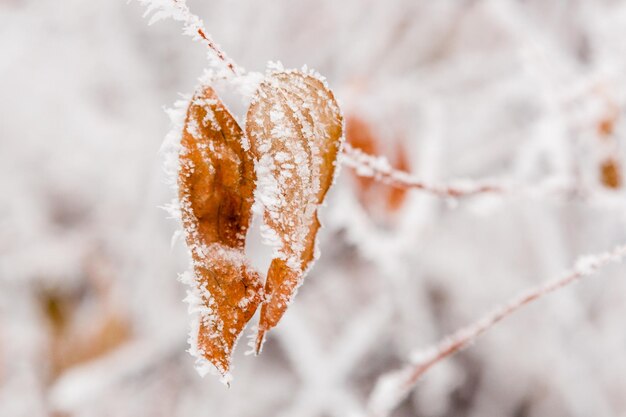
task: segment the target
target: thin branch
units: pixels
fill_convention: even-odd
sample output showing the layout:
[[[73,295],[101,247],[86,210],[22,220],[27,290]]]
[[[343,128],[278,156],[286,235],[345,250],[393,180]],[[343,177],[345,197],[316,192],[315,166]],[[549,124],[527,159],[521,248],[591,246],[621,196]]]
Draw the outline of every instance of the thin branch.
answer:
[[[592,275],[605,266],[622,262],[626,257],[626,245],[620,245],[609,252],[581,257],[570,270],[560,277],[525,291],[512,299],[504,305],[496,308],[474,323],[445,338],[435,346],[425,351],[414,354],[412,363],[401,369],[384,374],[379,379],[369,401],[369,412],[371,416],[382,417],[387,416],[408,394],[416,384],[422,375],[437,363],[467,347],[477,338],[496,324],[530,303],[544,296],[570,284],[584,277]]]
[[[441,185],[429,183],[422,181],[403,171],[392,168],[387,159],[381,156],[373,156],[365,153],[357,149],[346,143],[343,148],[342,161],[344,164],[354,169],[357,175],[371,178],[398,188],[410,188],[425,191],[441,197],[450,197],[454,198],[472,196],[477,194],[492,193],[496,194],[505,192],[505,188],[499,184],[476,184],[471,182],[461,183],[454,185]]]
[[[522,194],[542,196],[548,194],[561,194],[566,195],[577,194],[585,194],[584,190],[570,182],[555,178],[531,185],[497,182],[477,182],[470,180],[458,180],[448,184],[437,184],[421,180],[405,171],[394,169],[385,157],[370,155],[345,143],[340,161],[347,166],[353,168],[358,176],[365,177],[399,188],[420,190],[443,198],[460,198],[488,194],[496,195],[513,194]]]
[[[202,21],[199,17],[192,13],[186,3],[186,0],[137,0],[143,5],[147,7],[144,16],[152,14],[149,25],[168,17],[178,21],[183,22],[184,33],[195,40],[203,42],[211,51],[218,60],[235,75],[239,75],[244,73],[243,69],[236,64],[212,39],[206,30]]]
[[[213,50],[216,55],[220,60],[224,62],[228,69],[235,75],[243,72],[232,59],[230,59],[210,37],[206,33],[202,28],[198,28],[197,31],[198,35],[202,38],[210,49]]]

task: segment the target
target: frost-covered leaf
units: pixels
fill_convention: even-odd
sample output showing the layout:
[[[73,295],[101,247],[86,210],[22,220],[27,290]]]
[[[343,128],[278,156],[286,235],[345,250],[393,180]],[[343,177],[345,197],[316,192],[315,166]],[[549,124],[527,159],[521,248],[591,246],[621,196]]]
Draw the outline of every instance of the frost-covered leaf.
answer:
[[[346,141],[354,148],[372,156],[387,156],[393,168],[405,172],[411,169],[402,140],[389,141],[385,147],[380,137],[376,135],[371,125],[361,117],[353,114],[346,117]],[[408,190],[382,183],[370,177],[356,176],[355,182],[358,199],[365,209],[373,216],[384,218],[400,209],[404,203]]]
[[[251,149],[257,159],[257,172],[258,178],[257,201],[263,209],[264,226],[262,231],[265,239],[274,246],[273,260],[268,271],[265,287],[266,298],[262,306],[256,350],[260,350],[266,332],[278,323],[315,257],[317,232],[320,226],[317,211],[333,181],[337,155],[340,148],[342,135],[342,116],[332,93],[319,77],[299,71],[274,71],[269,74],[259,87],[247,114],[246,128],[251,144]]]
[[[262,285],[258,274],[247,262],[244,254],[245,238],[250,222],[255,182],[254,164],[250,153],[244,149],[246,141],[243,131],[212,89],[206,86],[194,96],[188,109],[183,132],[178,181],[182,219],[188,245],[192,255],[194,277],[191,283],[194,289],[188,298],[194,310],[199,313],[198,329],[192,329],[191,342],[192,353],[209,361],[225,376],[228,372],[232,352],[239,335],[256,310],[262,298]]]

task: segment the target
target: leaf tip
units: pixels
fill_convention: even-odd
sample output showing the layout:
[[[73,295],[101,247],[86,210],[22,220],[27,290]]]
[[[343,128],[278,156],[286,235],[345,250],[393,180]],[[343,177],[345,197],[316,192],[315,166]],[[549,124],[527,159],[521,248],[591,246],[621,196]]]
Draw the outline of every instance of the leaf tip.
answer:
[[[263,345],[265,341],[265,336],[266,330],[264,329],[259,329],[256,340],[255,347],[255,356],[259,356],[262,351]]]

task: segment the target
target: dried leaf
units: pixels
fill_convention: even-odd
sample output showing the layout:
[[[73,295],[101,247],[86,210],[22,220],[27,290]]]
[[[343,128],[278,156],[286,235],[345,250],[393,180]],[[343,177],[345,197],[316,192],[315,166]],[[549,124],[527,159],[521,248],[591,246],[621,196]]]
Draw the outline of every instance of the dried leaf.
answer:
[[[612,158],[608,158],[602,162],[600,168],[600,177],[602,184],[608,188],[615,189],[619,189],[621,186],[621,175],[619,163],[618,161]]]
[[[614,133],[615,127],[616,121],[617,123],[616,117],[610,116],[603,118],[598,122],[597,127],[598,134],[602,137],[609,137]]]
[[[403,142],[399,140],[389,143],[387,147],[389,151],[385,153],[381,138],[375,134],[371,126],[359,116],[351,115],[346,118],[346,141],[356,149],[373,156],[387,156],[393,168],[406,172],[410,170],[410,165]],[[379,217],[384,219],[401,208],[406,198],[408,190],[381,183],[369,177],[356,176],[355,181],[358,199],[362,205],[372,216]]]
[[[38,296],[39,303],[49,327],[49,362],[50,378],[55,379],[69,368],[85,363],[105,355],[128,341],[132,336],[129,318],[125,311],[115,302],[111,270],[107,269],[108,264],[99,253],[94,253],[86,259],[83,272],[86,279],[78,286],[62,286],[42,289]],[[85,322],[90,324],[85,328]]]
[[[269,74],[259,88],[247,114],[246,128],[252,151],[257,159],[258,188],[257,199],[264,211],[264,237],[274,245],[274,256],[268,272],[265,288],[266,298],[262,306],[256,349],[260,351],[265,332],[276,325],[286,310],[305,274],[315,257],[317,232],[320,226],[317,211],[333,181],[337,155],[340,149],[342,134],[342,116],[332,93],[323,82],[315,76],[297,71],[277,71]]]
[[[616,127],[619,121],[620,115],[620,109],[613,100],[609,99],[607,102],[607,107],[604,114],[599,120],[596,125],[597,132],[600,138],[606,139],[614,135]]]
[[[88,329],[76,329],[75,326],[54,334],[50,348],[52,362],[51,366],[52,376],[56,377],[69,368],[98,358],[116,349],[131,338],[131,328],[127,318],[110,309],[102,311],[96,311]]]
[[[197,300],[200,319],[196,340],[192,334],[192,349],[214,365],[224,375],[228,373],[232,352],[237,340],[246,324],[254,314],[262,298],[262,284],[258,274],[247,262],[244,254],[245,240],[250,221],[255,183],[254,164],[250,153],[244,149],[246,139],[242,130],[211,87],[205,87],[194,95],[188,109],[181,144],[179,182],[179,197],[187,244],[191,251],[195,278],[194,283],[197,291],[191,298]]]

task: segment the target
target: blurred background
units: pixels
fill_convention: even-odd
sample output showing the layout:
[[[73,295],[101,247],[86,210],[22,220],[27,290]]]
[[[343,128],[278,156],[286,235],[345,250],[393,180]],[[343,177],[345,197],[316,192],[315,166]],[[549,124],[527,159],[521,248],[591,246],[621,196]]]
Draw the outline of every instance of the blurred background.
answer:
[[[626,2],[614,0],[271,0],[189,0],[189,5],[228,54],[249,70],[263,71],[268,60],[281,60],[286,67],[310,66],[326,76],[346,115],[348,141],[366,152],[386,156],[393,165],[428,181],[443,182],[456,179],[503,180],[535,185],[554,180],[570,180],[577,189],[568,194],[481,196],[452,202],[415,191],[405,192],[358,178],[345,166],[322,211],[321,255],[280,326],[271,334],[261,357],[244,356],[243,340],[234,358],[233,383],[229,390],[214,377],[199,377],[187,349],[188,318],[184,286],[176,280],[190,262],[183,242],[171,239],[178,227],[161,208],[175,196],[165,179],[160,145],[170,126],[164,110],[183,93],[192,93],[207,61],[204,47],[181,35],[181,25],[171,20],[148,26],[140,4],[115,1],[1,0],[0,5],[0,417],[142,417],[249,416],[332,417],[365,415],[368,398],[379,376],[406,363],[413,350],[426,347],[525,288],[558,275],[581,254],[600,252],[626,240],[623,178],[626,89]],[[612,267],[591,279],[538,302],[492,330],[469,349],[431,369],[392,416],[626,416],[626,268]]]

